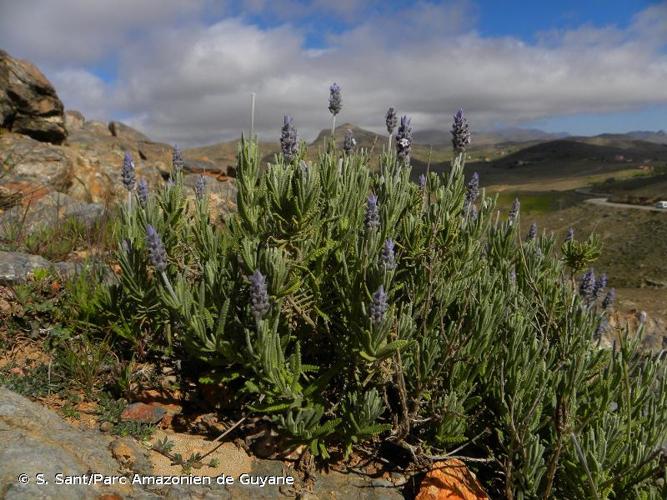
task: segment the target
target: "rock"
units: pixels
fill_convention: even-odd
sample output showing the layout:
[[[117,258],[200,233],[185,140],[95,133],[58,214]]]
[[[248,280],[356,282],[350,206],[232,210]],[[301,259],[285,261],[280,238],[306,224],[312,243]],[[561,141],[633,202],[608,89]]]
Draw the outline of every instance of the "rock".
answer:
[[[119,465],[113,458],[106,445],[111,439],[96,431],[80,430],[65,422],[55,413],[0,386],[0,433],[2,440],[0,451],[0,489],[5,499],[25,499],[36,498],[69,500],[95,498],[100,495],[118,495],[123,498],[137,497],[140,492],[130,485],[56,485],[56,473],[68,476],[82,476],[91,472],[112,476],[120,475]],[[50,484],[37,484],[37,474],[43,474],[42,478]],[[16,479],[23,473],[28,481],[23,485]],[[150,498],[144,493],[142,498]]]
[[[66,110],[64,114],[65,124],[69,134],[74,130],[77,130],[82,128],[85,122],[85,117],[81,112],[74,110]]]
[[[71,277],[78,273],[83,267],[83,264],[72,262],[59,262],[53,263],[40,256],[19,252],[10,252],[0,251],[0,285],[12,285],[28,281],[32,276],[36,270],[41,269],[51,270],[56,272],[65,277]],[[102,277],[106,280],[106,275]]]
[[[416,497],[416,500],[465,500],[488,499],[490,498],[483,489],[477,479],[461,460],[455,459],[450,459],[443,461],[434,463],[431,469],[423,479],[421,485],[420,490]]]
[[[104,214],[104,208],[101,204],[80,202],[65,194],[53,191],[27,204],[28,206],[18,205],[0,214],[0,237],[20,231],[22,235],[29,234],[40,228],[56,225],[66,219],[77,219],[85,225],[90,226]]]
[[[72,185],[73,161],[64,148],[40,142],[29,137],[12,133],[5,133],[0,136],[0,164],[3,168],[0,172],[0,204],[6,209],[8,198],[13,194],[18,195],[18,199],[31,195],[42,189],[64,192]]]
[[[12,58],[9,54],[4,51],[0,50],[0,122],[3,127],[20,134],[24,134],[41,141],[59,144],[65,140],[68,134],[65,125],[63,104],[58,97],[54,88],[42,73],[32,64],[26,61]]]
[[[143,449],[133,439],[126,437],[122,437],[114,440],[109,446],[111,453],[121,466],[128,470],[139,474],[150,475],[153,471],[152,466],[148,458],[147,450]]]
[[[121,122],[116,121],[112,121],[108,123],[108,128],[112,136],[117,138],[131,141],[136,142],[149,141],[148,137],[135,129]]]
[[[168,413],[165,409],[158,405],[150,405],[139,402],[128,405],[123,411],[121,415],[121,420],[126,421],[132,421],[150,424],[156,424]]]
[[[0,284],[13,285],[13,284],[25,282],[32,273],[37,269],[49,269],[53,265],[48,261],[40,256],[17,252],[8,252],[0,251]]]

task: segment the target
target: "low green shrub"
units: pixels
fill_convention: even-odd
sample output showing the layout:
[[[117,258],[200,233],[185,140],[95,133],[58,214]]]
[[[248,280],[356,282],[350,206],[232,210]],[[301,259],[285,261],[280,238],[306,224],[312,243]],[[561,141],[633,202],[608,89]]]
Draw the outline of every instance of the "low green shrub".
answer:
[[[244,415],[270,416],[275,429],[292,444],[308,444],[312,452],[327,460],[332,452],[348,455],[359,443],[371,448],[381,439],[403,446],[416,461],[454,454],[469,456],[490,492],[510,498],[665,498],[663,454],[667,415],[664,363],[638,351],[636,343],[624,339],[611,350],[599,347],[610,299],[590,270],[579,283],[578,273],[598,258],[600,247],[595,237],[583,243],[572,236],[561,246],[550,235],[521,234],[518,201],[502,221],[493,200],[478,192],[477,176],[466,185],[463,174],[466,142],[455,141],[456,152],[449,171],[410,182],[408,120],[397,138],[398,155],[387,151],[376,170],[365,151],[337,151],[331,142],[315,163],[305,164],[303,149],[290,148],[263,169],[256,142],[241,140],[237,170],[237,211],[212,222],[205,192],[200,187],[193,201],[185,198],[179,154],[175,152],[173,180],[154,192],[134,191],[134,177],[124,174],[130,194],[119,229],[117,258],[122,271],[103,305],[116,339],[125,343],[138,358],[167,355],[190,363],[208,383],[213,378],[236,399]]]

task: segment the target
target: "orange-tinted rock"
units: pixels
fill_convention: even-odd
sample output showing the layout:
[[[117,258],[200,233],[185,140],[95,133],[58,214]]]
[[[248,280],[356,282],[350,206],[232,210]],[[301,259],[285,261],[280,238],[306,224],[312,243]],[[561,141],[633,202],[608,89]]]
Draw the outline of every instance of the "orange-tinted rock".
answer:
[[[476,477],[467,467],[463,462],[457,459],[449,459],[449,460],[438,462],[434,464],[423,480],[418,494],[415,500],[469,500],[488,499],[490,498],[483,489]]]
[[[150,405],[143,403],[133,403],[126,407],[121,416],[121,420],[126,421],[133,421],[150,424],[158,423],[167,413],[165,409],[158,405]]]

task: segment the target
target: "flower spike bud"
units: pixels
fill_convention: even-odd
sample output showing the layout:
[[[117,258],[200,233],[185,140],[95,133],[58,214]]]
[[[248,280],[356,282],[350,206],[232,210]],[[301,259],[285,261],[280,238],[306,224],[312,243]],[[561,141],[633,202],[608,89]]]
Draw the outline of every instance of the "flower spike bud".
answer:
[[[341,88],[337,83],[333,83],[330,87],[329,107],[328,108],[332,115],[336,115],[341,112],[342,106]]]
[[[269,311],[270,307],[269,297],[267,288],[266,279],[260,271],[256,270],[250,277],[251,287],[250,286],[251,308],[253,314],[258,321]]]
[[[146,229],[147,242],[148,246],[150,260],[154,267],[160,272],[165,272],[167,265],[167,255],[161,238],[159,234],[152,225],[148,225]]]
[[[466,118],[464,116],[463,109],[461,109],[455,114],[451,132],[452,136],[452,143],[454,151],[458,153],[461,153],[465,151],[467,146],[471,143],[471,136]]]
[[[284,115],[284,123],[282,128],[280,142],[283,155],[287,162],[291,162],[296,157],[298,152],[297,139],[297,132],[294,126],[292,117],[288,115]]]
[[[370,194],[367,200],[367,206],[365,218],[365,226],[368,231],[378,228],[380,225],[380,218],[378,204],[378,197],[374,194]]]
[[[371,320],[373,324],[377,324],[381,323],[385,315],[388,308],[387,296],[382,285],[376,291],[372,297],[372,301],[370,307],[370,314]]]
[[[143,178],[138,181],[137,187],[137,195],[141,205],[145,207],[147,203],[149,194],[148,185],[145,179]]]
[[[123,184],[127,191],[131,191],[135,186],[136,177],[135,170],[135,166],[130,153],[129,152],[125,152],[121,175]]]

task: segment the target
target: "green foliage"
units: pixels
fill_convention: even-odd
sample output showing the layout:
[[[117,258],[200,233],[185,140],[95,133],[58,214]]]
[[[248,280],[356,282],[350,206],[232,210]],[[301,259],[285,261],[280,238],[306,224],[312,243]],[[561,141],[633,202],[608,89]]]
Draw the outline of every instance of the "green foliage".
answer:
[[[127,401],[122,399],[114,399],[106,393],[102,392],[99,399],[97,412],[99,417],[100,422],[108,422],[112,424],[111,429],[112,434],[120,436],[131,436],[141,441],[148,440],[156,430],[155,425],[134,421],[125,421],[121,420],[121,415],[123,411],[127,406]]]
[[[450,170],[441,175],[431,173],[423,190],[410,181],[410,168],[386,153],[375,170],[366,154],[340,155],[330,146],[315,163],[277,161],[261,169],[257,144],[242,140],[238,156],[237,209],[218,224],[210,219],[207,199],[186,201],[180,171],[143,206],[136,197],[121,217],[117,257],[122,272],[101,305],[116,339],[126,342],[138,357],[163,354],[190,359],[222,376],[215,380],[234,392],[246,413],[268,416],[290,443],[308,444],[314,454],[326,459],[333,446],[350,454],[356,444],[373,442],[378,435],[438,455],[457,448],[490,459],[477,470],[497,495],[510,498],[555,497],[564,498],[658,498],[664,473],[661,448],[666,436],[667,412],[664,363],[638,352],[636,343],[625,342],[615,350],[600,349],[594,334],[604,314],[590,308],[578,295],[570,276],[598,258],[598,240],[567,243],[559,254],[551,235],[524,242],[518,217],[501,221],[495,210],[495,200],[482,195],[474,212],[465,204],[464,155],[455,156]],[[150,223],[160,234],[169,260],[164,273],[151,264],[145,232]],[[378,196],[380,227],[365,224],[367,200],[371,192]],[[264,308],[261,288],[249,277],[258,271],[265,277],[269,304]],[[382,258],[386,239],[395,241],[395,267]],[[378,289],[386,292],[387,309],[378,306]]]

